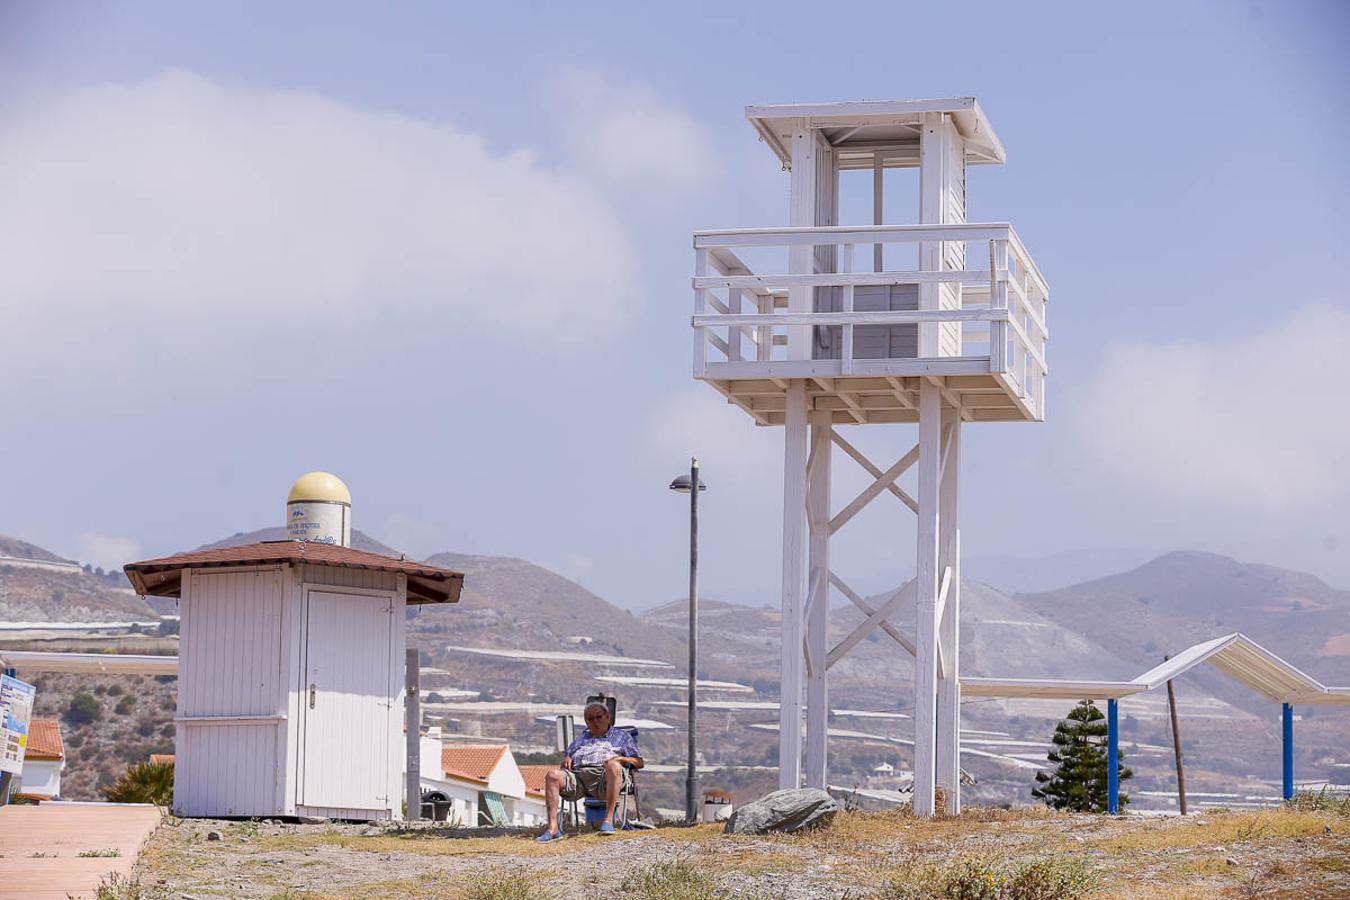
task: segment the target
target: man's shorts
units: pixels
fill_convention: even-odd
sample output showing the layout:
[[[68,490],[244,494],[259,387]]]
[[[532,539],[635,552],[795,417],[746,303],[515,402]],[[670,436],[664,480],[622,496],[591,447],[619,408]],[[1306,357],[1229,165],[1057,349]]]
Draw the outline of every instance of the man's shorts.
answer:
[[[564,781],[561,790],[561,797],[568,801],[577,801],[589,796],[602,800],[606,799],[606,769],[602,766],[589,766],[573,769],[563,769]],[[628,769],[624,767],[620,794],[631,788],[631,775]]]

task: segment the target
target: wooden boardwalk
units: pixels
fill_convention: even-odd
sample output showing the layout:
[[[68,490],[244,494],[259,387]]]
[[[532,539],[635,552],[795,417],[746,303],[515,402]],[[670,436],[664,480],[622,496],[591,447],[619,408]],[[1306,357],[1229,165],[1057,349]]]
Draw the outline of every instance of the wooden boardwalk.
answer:
[[[153,806],[104,804],[51,804],[0,807],[0,899],[49,900],[93,896],[102,878],[111,873],[129,875],[145,842],[161,822],[161,811]],[[115,850],[117,856],[81,857],[80,853]]]

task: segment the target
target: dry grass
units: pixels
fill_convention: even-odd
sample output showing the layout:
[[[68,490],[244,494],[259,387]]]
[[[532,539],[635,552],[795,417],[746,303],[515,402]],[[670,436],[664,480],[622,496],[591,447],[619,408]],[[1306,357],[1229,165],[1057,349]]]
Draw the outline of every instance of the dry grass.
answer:
[[[905,812],[840,812],[829,826],[798,835],[723,836],[718,825],[624,833],[613,837],[584,835],[541,846],[528,835],[472,837],[409,829],[366,834],[367,828],[287,829],[280,835],[242,826],[203,823],[160,829],[143,859],[142,877],[154,883],[164,878],[172,894],[220,894],[247,884],[259,895],[320,900],[340,896],[533,900],[526,887],[546,889],[550,898],[588,896],[629,879],[632,896],[812,898],[833,891],[836,897],[942,897],[949,882],[964,885],[956,896],[1011,898],[1134,897],[1156,900],[1197,896],[1257,897],[1350,896],[1350,819],[1336,813],[1292,807],[1265,810],[1213,812],[1185,819],[1090,816],[1040,809],[971,809],[957,817],[918,819]],[[224,840],[208,843],[203,837],[211,826],[223,832]],[[1090,876],[1101,876],[1101,887],[1091,894]]]
[[[772,835],[759,838],[808,847],[820,851],[843,855],[862,855],[882,844],[892,843],[899,839],[910,845],[949,844],[964,837],[984,833],[992,829],[1002,834],[1032,833],[1041,824],[1066,820],[1070,816],[1040,807],[1023,807],[1014,809],[974,808],[964,810],[960,815],[929,818],[915,817],[907,808],[885,811],[844,811],[839,813],[828,826],[811,831],[792,835]]]
[[[438,872],[414,879],[392,879],[361,884],[358,891],[345,891],[334,893],[287,889],[271,895],[269,900],[342,900],[356,896],[373,900],[549,900],[553,895],[546,884],[551,873],[529,873],[504,869],[486,871],[467,884],[464,878]]]
[[[335,846],[343,849],[367,853],[406,853],[432,857],[457,856],[508,855],[515,858],[545,858],[582,853],[598,844],[642,839],[642,832],[624,832],[609,836],[594,834],[577,835],[561,841],[542,844],[527,836],[505,836],[478,838],[446,838],[432,833],[412,831],[371,836],[335,831],[261,836],[253,842],[259,850],[278,851],[301,851],[322,846]]]
[[[1147,851],[1158,851],[1214,844],[1228,845],[1279,838],[1285,839],[1324,835],[1329,827],[1332,834],[1345,834],[1350,831],[1345,820],[1329,814],[1301,811],[1288,806],[1254,811],[1217,811],[1196,817],[1155,820],[1150,828],[1115,833],[1090,841],[1089,845],[1113,854]]]

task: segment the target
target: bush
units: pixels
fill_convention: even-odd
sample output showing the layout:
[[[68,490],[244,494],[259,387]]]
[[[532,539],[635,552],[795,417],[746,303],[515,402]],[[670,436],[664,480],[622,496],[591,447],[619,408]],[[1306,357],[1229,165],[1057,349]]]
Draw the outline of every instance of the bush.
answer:
[[[537,887],[533,878],[528,874],[523,872],[510,874],[490,873],[475,879],[474,883],[455,895],[462,900],[545,900],[549,896],[541,888]]]
[[[133,711],[135,707],[135,700],[130,694],[118,701],[114,709],[115,714],[120,715],[125,715]]]
[[[123,688],[119,685],[115,684],[107,687],[106,693],[111,696],[118,696],[124,694]]]
[[[1350,816],[1350,794],[1345,793],[1331,792],[1325,786],[1319,791],[1298,791],[1287,803],[1288,807],[1305,812],[1326,812],[1341,816]]]
[[[887,900],[932,900],[937,897],[952,900],[1074,900],[1088,895],[1096,886],[1096,876],[1082,860],[1071,858],[1050,858],[1012,867],[1002,867],[990,859],[975,858],[966,860],[944,869],[933,866],[909,868],[894,876],[882,888],[881,897]]]
[[[100,792],[107,801],[125,803],[152,803],[158,806],[172,806],[174,767],[172,763],[143,763],[131,766],[109,786],[100,788]]]
[[[91,693],[81,691],[76,693],[71,699],[66,710],[66,720],[75,725],[81,725],[91,723],[100,718],[102,708],[100,703]]]
[[[640,900],[715,900],[720,896],[715,881],[707,872],[684,860],[657,863],[635,871],[626,876],[621,885],[621,893]]]
[[[157,727],[156,722],[150,718],[144,718],[139,721],[136,729],[138,734],[143,737],[149,737],[156,731]]]
[[[95,900],[141,900],[145,896],[138,879],[112,873],[101,878],[95,894]]]

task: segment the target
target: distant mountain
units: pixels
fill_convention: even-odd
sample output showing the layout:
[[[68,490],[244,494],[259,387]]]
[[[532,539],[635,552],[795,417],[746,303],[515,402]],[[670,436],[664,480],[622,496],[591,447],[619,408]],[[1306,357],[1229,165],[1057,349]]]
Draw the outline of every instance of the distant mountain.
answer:
[[[203,545],[194,549],[203,550],[226,548],[265,541],[285,540],[287,536],[285,528],[280,526],[255,530],[250,532],[240,532],[215,542]],[[358,530],[352,529],[352,547],[359,550],[397,557],[400,552]]]
[[[155,621],[159,617],[145,602],[129,591],[116,589],[107,581],[76,567],[67,568],[57,565],[50,567],[0,561],[0,622],[84,622]],[[14,538],[0,538],[0,555],[35,563],[74,564],[40,547]]]
[[[1326,684],[1350,684],[1350,592],[1333,588],[1314,576],[1265,565],[1243,563],[1221,555],[1198,552],[1172,552],[1129,571],[1048,592],[1016,596],[1018,602],[1064,628],[1091,639],[1142,670],[1195,643],[1235,631],[1241,631]],[[1201,669],[1203,681],[1216,695],[1251,708],[1252,695],[1215,670]]]
[[[961,579],[963,671],[973,675],[1014,677],[1129,678],[1139,670],[1097,642],[1064,628],[998,590],[970,579]],[[780,662],[779,645],[782,614],[776,609],[700,600],[701,645],[711,653],[760,677],[776,676]],[[876,629],[831,670],[833,675],[864,686],[888,685],[912,679],[913,661],[889,636]],[[680,634],[688,627],[687,600],[680,600],[645,611],[641,618]],[[834,645],[863,622],[865,614],[850,604],[836,606],[830,612],[830,645]],[[889,619],[904,636],[913,639],[915,611],[912,600],[905,601]],[[881,606],[890,594],[880,594],[867,601],[874,608]]]
[[[1045,592],[1132,569],[1158,556],[1158,551],[1135,548],[1097,548],[1061,552],[1039,557],[1017,556],[973,556],[962,559],[962,575],[995,587],[1007,593]]]
[[[0,535],[0,557],[52,562],[74,563],[73,561],[65,559],[42,548],[10,536]]]
[[[520,559],[441,552],[426,559],[428,563],[466,573],[460,604],[442,609],[423,607],[417,614],[418,621],[442,622],[460,632],[466,644],[481,634],[480,645],[524,649],[570,649],[656,659],[675,663],[686,654],[679,639],[597,596],[564,576]]]

